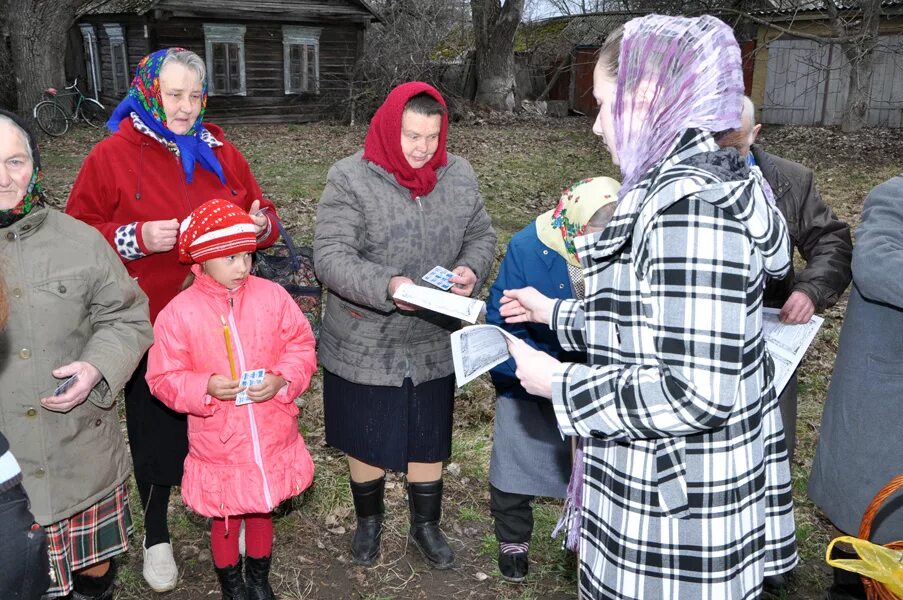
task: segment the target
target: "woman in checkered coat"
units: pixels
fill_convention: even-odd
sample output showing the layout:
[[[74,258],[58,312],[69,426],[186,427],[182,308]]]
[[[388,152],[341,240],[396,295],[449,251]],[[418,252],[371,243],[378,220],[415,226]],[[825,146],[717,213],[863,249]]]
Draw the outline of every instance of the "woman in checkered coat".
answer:
[[[651,16],[632,20],[607,40],[594,73],[594,94],[601,108],[593,131],[603,137],[624,178],[615,215],[604,232],[576,239],[586,284],[585,301],[550,300],[531,288],[507,291],[501,312],[508,322],[547,322],[567,350],[586,350],[589,364],[564,364],[519,342],[510,343],[519,378],[529,393],[551,398],[561,432],[582,439],[582,460],[574,481],[575,528],[579,528],[580,588],[585,599],[759,599],[765,578],[789,571],[797,563],[789,472],[778,406],[772,384],[773,364],[766,351],[761,326],[762,289],[767,277],[779,277],[789,270],[789,242],[785,225],[757,168],[748,168],[735,151],[718,149],[714,133],[738,127],[743,89],[739,49],[730,29],[718,19]]]

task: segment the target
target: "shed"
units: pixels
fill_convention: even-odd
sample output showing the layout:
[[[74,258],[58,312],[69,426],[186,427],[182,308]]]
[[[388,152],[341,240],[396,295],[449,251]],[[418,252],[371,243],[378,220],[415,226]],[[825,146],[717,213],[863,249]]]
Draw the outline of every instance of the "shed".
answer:
[[[839,45],[823,43],[781,32],[762,24],[758,29],[757,46],[751,96],[757,107],[760,121],[768,124],[837,125],[841,123],[849,86],[849,63]],[[870,93],[870,106],[867,116],[868,126],[903,128],[903,0],[884,0]],[[821,0],[809,0],[792,9],[766,11],[756,15],[793,32],[825,36],[831,35],[830,23]],[[856,8],[855,1],[849,0],[840,9],[851,14]]]
[[[338,117],[351,91],[353,68],[362,51],[364,31],[379,16],[365,0],[113,0],[92,6],[79,16],[68,43],[67,76],[80,75],[88,93],[96,96],[109,110],[125,96],[140,58],[162,47],[183,47],[198,53],[206,62],[208,74],[208,115],[218,122],[303,122]]]
[[[646,13],[626,12],[611,12],[570,16],[554,17],[523,25],[519,34],[523,38],[522,51],[532,68],[541,70],[543,87],[536,91],[537,96],[547,87],[546,100],[565,101],[570,109],[586,114],[595,113],[596,105],[592,92],[592,78],[596,53],[610,33],[630,19]]]

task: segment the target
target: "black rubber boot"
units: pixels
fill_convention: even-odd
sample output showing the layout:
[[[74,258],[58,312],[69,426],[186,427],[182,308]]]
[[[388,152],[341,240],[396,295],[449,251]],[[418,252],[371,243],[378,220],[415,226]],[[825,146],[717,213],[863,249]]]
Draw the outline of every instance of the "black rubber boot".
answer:
[[[242,574],[242,564],[240,558],[238,564],[222,568],[214,567],[217,576],[222,590],[222,600],[249,600],[247,591]]]
[[[441,508],[443,483],[441,479],[433,482],[413,483],[407,483],[409,505],[411,517],[410,538],[418,548],[424,557],[432,567],[440,570],[452,568],[454,561],[454,554],[439,526],[441,515]]]
[[[357,520],[357,527],[351,544],[352,558],[354,564],[365,566],[372,566],[379,556],[382,527],[385,509],[384,500],[385,476],[375,480],[361,483],[350,481],[350,486],[352,493]]]
[[[117,564],[115,560],[111,560],[109,570],[103,575],[99,577],[91,577],[79,574],[75,574],[73,578],[73,591],[71,595],[72,600],[113,600],[115,579],[117,571]]]
[[[271,557],[253,558],[249,556],[245,558],[245,581],[247,589],[247,596],[248,600],[275,600],[275,596],[269,582],[269,574],[271,562]]]
[[[829,600],[866,600],[866,594],[864,586],[859,575],[855,573],[834,567],[833,570],[833,585],[828,589],[826,597]],[[845,550],[836,545],[832,548],[831,555],[832,559],[856,559],[860,557],[852,550]]]

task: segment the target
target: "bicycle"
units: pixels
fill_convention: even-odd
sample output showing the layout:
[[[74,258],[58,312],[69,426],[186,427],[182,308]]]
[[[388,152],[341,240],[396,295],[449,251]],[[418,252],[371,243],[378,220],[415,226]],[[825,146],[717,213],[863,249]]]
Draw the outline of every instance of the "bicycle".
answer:
[[[55,88],[48,88],[44,93],[45,99],[37,103],[33,109],[33,115],[40,128],[49,135],[56,137],[63,135],[68,131],[70,121],[81,119],[88,125],[94,128],[98,128],[106,122],[106,110],[102,104],[95,99],[85,96],[78,87],[78,76],[73,83],[61,93]],[[60,98],[73,97],[71,104],[71,113],[68,108],[61,103]]]

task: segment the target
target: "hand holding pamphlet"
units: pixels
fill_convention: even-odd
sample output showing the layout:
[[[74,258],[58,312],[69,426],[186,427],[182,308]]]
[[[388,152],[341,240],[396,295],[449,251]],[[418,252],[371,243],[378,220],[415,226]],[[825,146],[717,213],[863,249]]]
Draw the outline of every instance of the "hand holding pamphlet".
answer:
[[[480,314],[485,310],[485,303],[480,300],[408,283],[404,283],[398,287],[393,296],[394,299],[426,309],[460,319],[471,323],[475,323]]]

